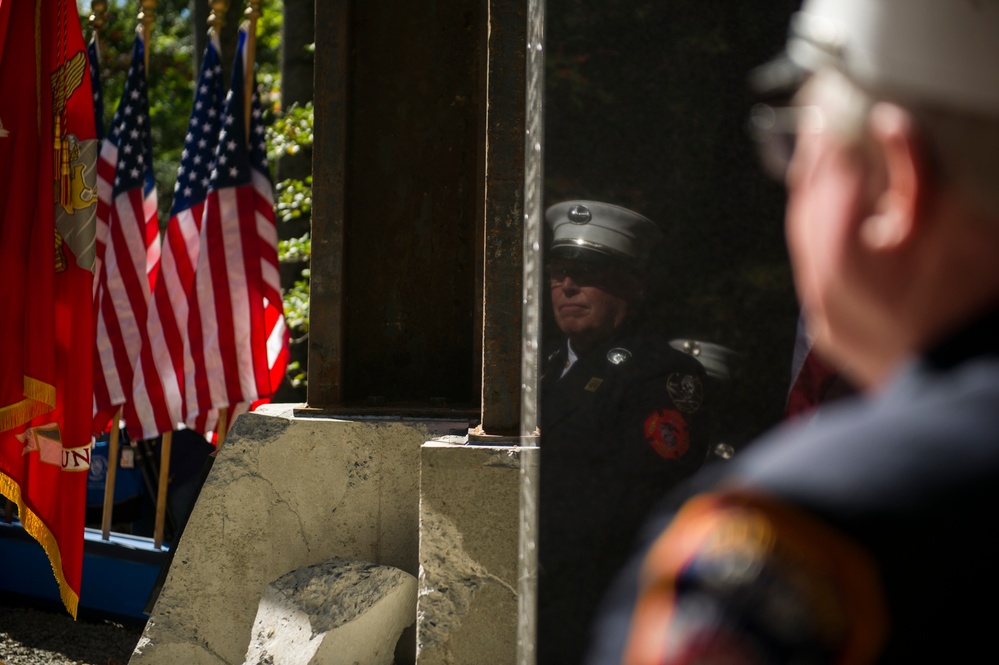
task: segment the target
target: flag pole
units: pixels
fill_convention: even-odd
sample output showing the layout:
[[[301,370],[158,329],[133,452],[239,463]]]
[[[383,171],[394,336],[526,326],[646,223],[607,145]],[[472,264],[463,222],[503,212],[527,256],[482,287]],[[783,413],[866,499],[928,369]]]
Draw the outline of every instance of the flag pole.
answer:
[[[256,27],[257,20],[261,13],[260,8],[261,0],[247,0],[247,7],[244,13],[249,25],[247,33],[246,56],[246,62],[244,70],[244,124],[247,143],[250,139],[250,119],[254,78],[253,73],[255,59]]]
[[[168,489],[169,473],[173,430],[162,433],[161,450],[158,480],[158,488],[154,529],[154,548],[159,549],[162,544],[164,531]]]
[[[154,547],[158,549],[162,546],[165,522],[172,441],[172,430],[162,433],[161,438],[160,460],[158,476],[158,485],[154,529]],[[142,24],[144,48],[144,61],[147,80],[149,76],[149,64],[151,48],[151,32],[157,0],[140,0],[141,10],[137,18]]]
[[[245,137],[248,145],[251,139],[250,134],[250,122],[255,79],[254,72],[257,20],[261,14],[261,0],[247,0],[247,6],[244,14],[247,18],[248,24],[246,51],[246,61],[244,71],[244,121]],[[218,445],[221,446],[225,439],[228,427],[228,408],[220,410],[219,433]]]
[[[157,0],[140,0],[141,6],[141,10],[137,16],[138,19],[142,25],[144,49],[144,64],[148,81],[149,68],[150,46],[151,32]]]
[[[220,37],[226,12],[229,4],[228,0],[210,0],[210,13],[207,21],[210,30]]]
[[[106,541],[110,540],[110,533],[112,518],[114,492],[119,455],[119,445],[121,408],[119,406],[112,419],[112,426],[109,438],[108,457],[103,508],[102,525],[102,539]]]
[[[92,12],[89,17],[88,21],[92,29],[93,39],[97,45],[99,54],[100,44],[100,32],[106,19],[107,0],[93,0],[91,4],[92,6]]]
[[[216,426],[217,442],[216,449],[220,449],[225,439],[228,428],[228,414],[229,410],[227,406],[223,408],[219,409],[219,418]]]

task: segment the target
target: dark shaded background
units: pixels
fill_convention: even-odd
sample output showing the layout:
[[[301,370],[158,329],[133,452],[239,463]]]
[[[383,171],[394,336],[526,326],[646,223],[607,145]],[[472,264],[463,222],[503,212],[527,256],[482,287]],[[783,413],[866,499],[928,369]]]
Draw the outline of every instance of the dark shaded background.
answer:
[[[781,187],[763,177],[744,127],[753,99],[745,78],[750,69],[767,61],[784,47],[789,17],[799,4],[796,0],[749,3],[721,0],[547,0],[545,140],[546,205],[574,197],[614,202],[645,214],[662,226],[668,238],[653,260],[650,318],[670,337],[691,337],[722,344],[738,352],[729,389],[732,395],[725,413],[728,442],[738,446],[780,419],[789,382],[797,309],[782,229],[784,194]],[[557,331],[548,315],[546,337]]]

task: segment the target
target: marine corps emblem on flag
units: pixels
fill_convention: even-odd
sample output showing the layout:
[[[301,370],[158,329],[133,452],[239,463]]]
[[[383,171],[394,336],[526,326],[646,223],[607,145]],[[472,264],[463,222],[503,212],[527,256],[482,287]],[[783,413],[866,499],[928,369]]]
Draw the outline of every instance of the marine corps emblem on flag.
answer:
[[[93,271],[96,245],[94,241],[96,225],[97,179],[96,167],[98,144],[96,137],[80,140],[67,124],[67,109],[74,94],[81,88],[88,65],[87,53],[81,49],[55,70],[50,76],[55,124],[54,157],[55,172],[54,194],[56,206],[56,270],[61,273],[67,265],[63,247],[64,242],[72,251],[81,267]]]
[[[654,413],[646,420],[644,430],[647,439],[654,450],[662,457],[669,460],[676,460],[683,456],[689,448],[689,427],[679,410],[665,409],[661,411]]]

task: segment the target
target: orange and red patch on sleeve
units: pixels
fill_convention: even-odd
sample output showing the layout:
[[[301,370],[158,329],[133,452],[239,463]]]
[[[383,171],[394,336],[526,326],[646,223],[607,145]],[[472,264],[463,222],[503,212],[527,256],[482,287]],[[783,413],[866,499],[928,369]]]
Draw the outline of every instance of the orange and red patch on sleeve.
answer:
[[[644,425],[644,432],[647,440],[657,454],[668,460],[677,460],[687,452],[690,446],[690,435],[689,426],[681,413],[673,409],[663,409],[650,415]]]
[[[866,550],[840,532],[792,506],[754,495],[732,493],[700,496],[688,502],[654,544],[644,561],[638,599],[632,622],[625,660],[626,665],[679,665],[704,662],[743,664],[795,661],[849,665],[875,662],[886,638],[888,626],[886,604],[876,566]]]

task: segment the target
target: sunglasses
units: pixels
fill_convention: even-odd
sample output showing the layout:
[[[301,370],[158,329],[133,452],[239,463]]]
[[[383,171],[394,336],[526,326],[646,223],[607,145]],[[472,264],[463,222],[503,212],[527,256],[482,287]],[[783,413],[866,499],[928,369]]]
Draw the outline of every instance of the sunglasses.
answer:
[[[554,262],[545,266],[545,271],[549,279],[551,286],[557,286],[563,283],[566,277],[570,277],[576,284],[582,286],[602,283],[606,281],[607,276],[610,271],[607,267],[590,263],[572,261],[574,262]]]

